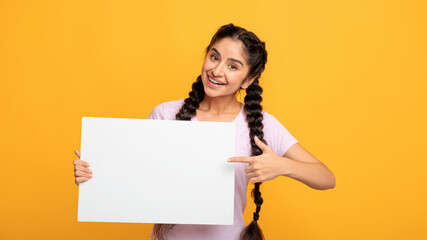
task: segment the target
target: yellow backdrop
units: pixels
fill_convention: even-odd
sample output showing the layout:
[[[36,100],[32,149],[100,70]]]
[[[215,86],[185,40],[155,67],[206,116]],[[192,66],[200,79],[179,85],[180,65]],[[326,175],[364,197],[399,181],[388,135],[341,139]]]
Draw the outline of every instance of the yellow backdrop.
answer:
[[[148,239],[153,224],[107,223],[77,222],[78,187],[74,183],[73,169],[74,149],[80,149],[81,116],[129,118],[146,118],[156,104],[186,97],[192,84],[201,71],[204,51],[215,31],[223,24],[233,23],[253,31],[265,42],[270,56],[260,84],[264,89],[264,109],[278,118],[300,143],[335,173],[337,185],[333,190],[316,190],[290,178],[277,178],[262,185],[263,203],[259,222],[267,239],[310,240],[349,239],[427,239],[426,177],[427,67],[427,30],[426,4],[422,1],[218,1],[7,1],[0,1],[0,56],[1,156],[0,239]],[[254,205],[249,195],[251,183],[248,192],[248,208],[244,215],[246,222],[251,221]]]

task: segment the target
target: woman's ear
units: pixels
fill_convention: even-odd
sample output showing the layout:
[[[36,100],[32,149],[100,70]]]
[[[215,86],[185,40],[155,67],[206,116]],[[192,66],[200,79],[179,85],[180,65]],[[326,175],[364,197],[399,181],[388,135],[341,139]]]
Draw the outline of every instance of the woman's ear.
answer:
[[[252,84],[256,77],[256,76],[252,78],[248,78],[244,81],[243,82],[241,86],[241,89],[246,89]]]

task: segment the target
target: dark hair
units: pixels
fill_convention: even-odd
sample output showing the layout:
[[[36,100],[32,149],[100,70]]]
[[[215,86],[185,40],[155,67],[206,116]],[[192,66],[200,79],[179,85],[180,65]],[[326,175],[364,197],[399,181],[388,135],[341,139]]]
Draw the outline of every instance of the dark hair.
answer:
[[[256,136],[265,143],[263,129],[263,119],[261,103],[262,99],[261,95],[263,90],[259,85],[259,78],[264,70],[267,59],[267,53],[265,49],[265,43],[260,40],[255,34],[245,29],[231,24],[220,27],[213,37],[209,45],[206,49],[206,55],[210,51],[211,47],[218,41],[224,38],[231,38],[235,40],[239,40],[243,43],[245,52],[248,57],[247,61],[250,67],[247,78],[255,77],[254,81],[246,90],[246,96],[244,99],[245,104],[244,109],[246,112],[246,117],[250,131],[251,152],[253,156],[262,154],[262,150],[255,144],[254,137]],[[189,94],[189,97],[185,99],[183,105],[176,115],[176,120],[185,120],[189,121],[192,117],[196,115],[196,111],[199,107],[199,103],[204,99],[205,94],[201,76],[200,74],[192,85],[192,90]],[[256,210],[253,215],[253,220],[242,232],[240,236],[240,240],[260,240],[264,239],[263,233],[257,223],[259,216],[260,208],[263,202],[259,188],[261,183],[257,182],[252,192],[252,196],[256,205]],[[159,240],[163,240],[163,234],[172,229],[174,225],[168,224],[155,224],[153,233]]]

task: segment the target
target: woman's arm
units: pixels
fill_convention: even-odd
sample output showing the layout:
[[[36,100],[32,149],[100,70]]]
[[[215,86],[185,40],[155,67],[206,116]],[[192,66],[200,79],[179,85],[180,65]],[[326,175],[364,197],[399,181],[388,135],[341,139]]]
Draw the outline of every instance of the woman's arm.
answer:
[[[320,161],[298,143],[291,146],[283,156],[283,160],[282,176],[290,177],[303,183],[310,187],[315,189],[322,190],[331,189],[335,187],[335,177],[333,173]]]
[[[298,143],[296,143],[289,148],[283,157],[279,155],[270,147],[260,140],[255,135],[254,140],[257,145],[263,152],[261,155],[246,157],[232,157],[227,160],[229,162],[238,162],[249,163],[249,166],[244,169],[247,176],[252,183],[268,181],[280,176],[286,176],[297,180],[312,188],[322,190],[333,188],[335,187],[335,176],[327,167],[305,149]]]

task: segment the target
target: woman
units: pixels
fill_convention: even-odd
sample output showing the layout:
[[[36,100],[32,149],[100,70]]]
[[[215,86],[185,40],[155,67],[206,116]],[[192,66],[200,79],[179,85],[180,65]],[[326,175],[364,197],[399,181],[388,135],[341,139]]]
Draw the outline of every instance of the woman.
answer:
[[[262,89],[259,85],[259,79],[267,61],[267,54],[264,43],[253,33],[232,24],[221,26],[215,34],[206,50],[206,54],[201,73],[193,84],[188,98],[175,101],[165,102],[156,106],[147,119],[231,122],[236,122],[236,155],[241,157],[233,157],[227,160],[235,165],[235,213],[233,225],[197,225],[181,224],[177,225],[163,224],[155,224],[152,233],[152,239],[242,239],[246,240],[259,239],[264,239],[262,232],[257,223],[261,206],[263,200],[259,189],[261,182],[271,180],[279,176],[287,176],[302,182],[315,189],[329,189],[335,187],[335,178],[333,173],[321,162],[301,146],[298,142],[280,122],[270,114],[262,110],[261,103],[262,99],[261,95]],[[252,196],[256,205],[256,210],[253,215],[253,220],[246,228],[243,218],[243,213],[246,206],[246,191],[249,181],[255,185],[252,191]],[[88,162],[75,159],[75,170],[76,184],[88,180],[92,177]],[[236,96],[241,89],[245,89],[247,93],[243,104],[237,101]],[[79,151],[75,150],[76,155],[80,157]]]

